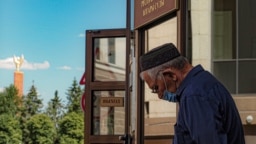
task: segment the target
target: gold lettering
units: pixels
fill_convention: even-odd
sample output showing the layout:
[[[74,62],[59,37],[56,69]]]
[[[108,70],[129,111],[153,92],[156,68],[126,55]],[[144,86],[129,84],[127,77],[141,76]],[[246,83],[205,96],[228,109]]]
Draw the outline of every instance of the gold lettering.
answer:
[[[141,7],[144,7],[148,5],[152,2],[154,1],[152,0],[141,0]]]
[[[141,3],[141,7],[145,7],[143,10],[142,9],[143,16],[145,16],[149,14],[154,12],[155,11],[156,11],[165,5],[165,0],[159,0],[154,3],[153,2],[152,4],[153,0],[142,0]],[[148,6],[146,7],[144,6]]]

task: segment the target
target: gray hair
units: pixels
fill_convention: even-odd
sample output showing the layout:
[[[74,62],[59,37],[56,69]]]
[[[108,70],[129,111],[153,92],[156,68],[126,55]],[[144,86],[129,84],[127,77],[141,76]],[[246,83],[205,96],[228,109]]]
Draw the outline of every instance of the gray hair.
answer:
[[[144,76],[143,75],[146,71],[152,80],[156,79],[156,77],[159,71],[160,71],[167,68],[171,67],[176,69],[181,70],[184,68],[187,63],[189,63],[188,59],[187,58],[183,56],[180,56],[167,62],[152,68],[144,71],[140,73],[140,76],[142,80],[144,80]]]

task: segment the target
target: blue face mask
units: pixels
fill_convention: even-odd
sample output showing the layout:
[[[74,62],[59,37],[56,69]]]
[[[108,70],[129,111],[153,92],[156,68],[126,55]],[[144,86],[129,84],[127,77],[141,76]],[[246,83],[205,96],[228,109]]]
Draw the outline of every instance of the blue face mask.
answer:
[[[170,102],[175,102],[173,103],[177,102],[177,97],[175,93],[171,92],[170,93],[167,89],[167,86],[164,76],[162,75],[166,89],[164,92],[163,97],[162,99]]]
[[[167,90],[165,90],[163,96],[163,98],[161,99],[171,102],[175,102],[173,103],[177,102],[177,97],[175,93],[170,92]]]

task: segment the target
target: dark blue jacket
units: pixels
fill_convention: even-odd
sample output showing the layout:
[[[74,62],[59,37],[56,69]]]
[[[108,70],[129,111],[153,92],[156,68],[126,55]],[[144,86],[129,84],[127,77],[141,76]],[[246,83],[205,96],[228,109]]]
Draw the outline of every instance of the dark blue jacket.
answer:
[[[239,114],[233,99],[229,92],[226,89],[213,75],[203,69],[201,65],[198,65],[191,70],[181,84],[177,91],[179,102],[179,111],[175,128],[174,144],[245,144],[243,128]]]

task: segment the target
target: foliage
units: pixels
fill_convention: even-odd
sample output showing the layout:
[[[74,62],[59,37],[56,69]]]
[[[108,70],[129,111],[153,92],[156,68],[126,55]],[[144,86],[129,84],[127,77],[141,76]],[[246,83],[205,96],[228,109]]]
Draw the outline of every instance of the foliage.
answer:
[[[84,138],[83,134],[84,126],[83,120],[83,116],[74,112],[72,112],[67,114],[62,118],[62,119],[59,124],[59,133],[61,137],[60,140],[61,144],[70,143],[79,143],[79,144],[83,142],[83,138]]]
[[[60,144],[79,144],[76,139],[71,138],[65,135],[64,135],[61,137]]]
[[[18,113],[19,107],[20,104],[21,106],[21,100],[18,95],[18,91],[14,85],[10,85],[10,86],[5,88],[4,92],[0,93],[0,114],[5,114],[7,113],[13,116],[14,116]]]
[[[53,120],[56,125],[63,114],[64,112],[64,107],[61,100],[58,95],[58,91],[55,91],[55,95],[53,99],[50,100],[50,102],[48,102],[48,105],[46,109],[46,114]]]
[[[26,97],[24,97],[23,101],[23,105],[25,108],[27,112],[30,116],[32,116],[39,113],[41,108],[43,107],[42,100],[43,99],[39,99],[39,95],[38,94],[35,86],[33,85],[32,85],[29,91],[29,92]]]
[[[55,91],[55,95],[53,99],[51,99],[48,103],[48,107],[47,105],[46,111],[45,113],[49,116],[54,123],[55,129],[57,132],[58,128],[58,123],[60,119],[61,119],[64,112],[64,107],[61,101],[61,100],[58,95],[58,91]],[[57,134],[55,139],[57,144],[58,138],[59,140],[59,135]]]
[[[22,97],[22,105],[20,109],[20,120],[22,132],[23,143],[27,143],[29,139],[28,134],[29,134],[29,130],[25,126],[28,120],[33,116],[40,113],[40,109],[41,109],[43,105],[42,104],[42,100],[37,97],[39,97],[35,86],[33,85],[32,85],[28,94],[27,95]]]
[[[80,104],[80,100],[82,96],[82,92],[83,93],[80,86],[77,82],[76,79],[74,79],[71,87],[69,87],[67,94],[67,98],[68,102],[67,107],[68,112],[71,112],[82,113],[81,107]]]
[[[53,121],[46,115],[44,114],[36,114],[29,119],[26,124],[26,128],[27,128],[29,132],[28,135],[28,143],[39,144],[54,143],[54,139],[56,134]]]
[[[21,143],[22,139],[22,135],[20,127],[19,122],[16,118],[9,114],[1,114],[0,117],[0,143],[3,144],[3,143],[6,144],[6,143],[17,144]]]
[[[83,143],[84,139],[84,129],[83,114],[80,106],[80,102],[83,91],[80,87],[74,78],[73,84],[68,89],[67,95],[68,103],[66,106],[67,110],[64,114],[64,105],[58,95],[58,91],[55,91],[54,97],[49,101],[46,110],[43,115],[41,109],[43,106],[41,98],[40,100],[35,86],[33,84],[31,87],[28,94],[23,96],[21,99],[18,95],[18,91],[13,84],[11,85],[2,92],[0,92],[0,144],[4,143],[21,144],[30,144],[34,143],[39,144],[43,144],[47,143],[52,144],[79,144]]]

